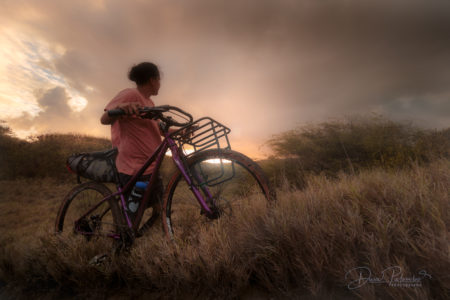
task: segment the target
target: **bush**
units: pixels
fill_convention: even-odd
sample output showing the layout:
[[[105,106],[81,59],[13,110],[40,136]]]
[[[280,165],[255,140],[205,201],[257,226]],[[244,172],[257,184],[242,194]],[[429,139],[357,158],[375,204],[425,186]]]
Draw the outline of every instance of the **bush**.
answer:
[[[15,137],[7,126],[3,125],[0,128],[0,162],[1,166],[0,173],[0,179],[14,179],[22,177],[45,177],[68,178],[72,177],[67,171],[65,166],[67,157],[72,153],[81,152],[97,151],[111,148],[111,143],[108,139],[92,137],[78,134],[48,134],[31,137],[29,141],[22,140]]]
[[[30,137],[28,141],[22,140],[14,136],[10,128],[0,123],[0,180],[23,178],[44,177],[51,177],[66,180],[75,178],[75,176],[66,169],[66,161],[67,157],[74,153],[88,152],[105,150],[111,148],[111,143],[109,139],[95,137],[79,134],[47,134]],[[172,172],[172,165],[169,160],[165,160],[162,165],[161,172],[166,173]]]
[[[429,162],[437,158],[450,158],[450,129],[440,130],[429,130],[421,129],[405,123],[394,122],[381,117],[377,116],[372,118],[356,117],[344,120],[330,121],[314,125],[310,125],[302,127],[276,135],[268,142],[277,156],[288,158],[298,163],[292,165],[303,173],[324,174],[330,177],[335,177],[339,172],[354,173],[364,169],[369,169],[375,167],[382,167],[388,169],[402,168],[409,165],[413,162],[421,164]],[[295,176],[289,179],[296,180]]]

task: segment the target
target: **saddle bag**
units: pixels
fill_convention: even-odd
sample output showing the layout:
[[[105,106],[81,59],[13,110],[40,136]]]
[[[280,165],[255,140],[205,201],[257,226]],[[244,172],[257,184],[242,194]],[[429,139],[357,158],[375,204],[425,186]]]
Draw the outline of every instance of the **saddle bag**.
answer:
[[[101,182],[115,182],[115,169],[114,165],[115,157],[117,153],[117,149],[113,148],[115,149],[100,152],[82,153],[72,154],[67,160],[66,164],[68,169],[79,176],[96,181]]]

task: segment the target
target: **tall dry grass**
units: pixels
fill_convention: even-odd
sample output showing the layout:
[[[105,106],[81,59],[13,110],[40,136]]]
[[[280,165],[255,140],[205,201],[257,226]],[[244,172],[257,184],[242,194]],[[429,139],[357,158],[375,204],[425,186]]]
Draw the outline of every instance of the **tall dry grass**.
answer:
[[[194,233],[190,243],[168,243],[157,228],[139,239],[130,251],[96,266],[88,263],[98,252],[98,243],[83,243],[79,240],[62,240],[52,234],[51,229],[38,225],[53,219],[57,211],[52,211],[56,199],[44,198],[48,191],[41,193],[36,189],[36,201],[28,205],[35,208],[20,218],[35,225],[37,232],[22,229],[21,223],[15,223],[14,210],[2,215],[2,236],[9,235],[9,240],[2,239],[0,257],[0,279],[8,288],[9,294],[18,295],[32,291],[33,295],[50,293],[51,297],[61,296],[96,297],[213,298],[251,298],[249,291],[259,291],[258,297],[273,297],[300,298],[306,295],[313,299],[359,298],[364,299],[448,299],[450,287],[450,261],[448,232],[450,227],[450,160],[439,160],[425,167],[416,166],[408,170],[381,170],[363,171],[358,175],[341,175],[337,180],[331,181],[322,176],[307,177],[307,188],[301,190],[285,188],[278,191],[278,203],[268,208],[261,199],[254,199],[230,220],[222,219],[207,229]],[[431,275],[420,279],[418,287],[392,286],[387,283],[367,283],[356,289],[349,290],[348,286],[351,280],[357,280],[359,274],[349,271],[357,267],[369,267],[375,277],[380,277],[384,269],[399,265],[405,280],[425,273]],[[2,197],[16,182],[1,182],[2,209],[16,199]]]

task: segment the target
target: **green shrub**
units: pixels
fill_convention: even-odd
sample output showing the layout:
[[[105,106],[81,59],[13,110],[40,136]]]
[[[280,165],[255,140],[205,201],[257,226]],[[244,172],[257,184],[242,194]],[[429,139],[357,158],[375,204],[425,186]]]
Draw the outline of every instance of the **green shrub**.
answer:
[[[329,121],[318,124],[301,127],[276,135],[268,142],[277,156],[291,159],[288,168],[287,177],[292,180],[298,180],[298,173],[294,174],[296,170],[303,174],[311,173],[316,175],[321,173],[330,177],[335,177],[339,172],[354,173],[364,169],[379,167],[390,169],[402,168],[411,165],[412,162],[421,164],[429,162],[437,158],[450,158],[450,129],[440,130],[428,130],[415,127],[409,124],[391,121],[379,116],[375,117],[355,117],[343,120]]]
[[[28,141],[22,140],[14,136],[9,128],[4,125],[0,125],[0,179],[14,179],[24,177],[54,177],[64,179],[72,177],[65,167],[67,158],[71,153],[97,151],[111,148],[111,143],[108,139],[92,137],[86,135],[74,134],[46,134],[33,137]]]
[[[74,174],[68,172],[66,168],[66,161],[67,157],[74,153],[88,152],[105,150],[111,148],[111,143],[109,139],[96,137],[80,134],[47,134],[30,137],[28,141],[23,140],[14,136],[10,128],[0,122],[0,180],[22,178],[45,177],[51,177],[64,180],[77,178]],[[168,160],[164,160],[162,167],[161,172],[165,174],[172,172],[172,163]]]

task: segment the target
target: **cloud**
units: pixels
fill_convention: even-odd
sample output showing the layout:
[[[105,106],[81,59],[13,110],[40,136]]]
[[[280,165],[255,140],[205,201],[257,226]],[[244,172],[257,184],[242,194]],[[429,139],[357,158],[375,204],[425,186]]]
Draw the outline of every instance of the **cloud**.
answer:
[[[53,89],[46,92],[38,101],[39,104],[43,109],[46,114],[51,117],[64,116],[68,115],[71,111],[67,103],[67,97],[66,93],[64,89],[60,87],[57,87]]]
[[[97,126],[99,123],[99,119],[94,119],[89,116],[84,116],[81,114],[74,111],[69,104],[70,98],[68,92],[62,87],[58,86],[45,91],[40,95],[36,95],[38,104],[40,110],[36,116],[26,111],[18,117],[8,118],[8,125],[23,133],[21,135],[32,134],[52,133],[71,132],[88,132],[93,127]]]
[[[271,135],[305,122],[321,121],[329,117],[374,111],[386,113],[394,119],[416,119],[428,127],[450,127],[450,110],[448,106],[450,91],[450,19],[448,15],[450,1],[355,1],[244,0],[239,2],[198,0],[184,1],[49,1],[7,1],[1,13],[0,26],[11,30],[15,49],[22,49],[1,73],[6,74],[13,67],[6,95],[0,98],[0,109],[15,117],[25,110],[24,103],[28,103],[36,116],[41,107],[36,76],[44,82],[42,91],[49,91],[59,86],[65,90],[65,96],[74,109],[79,98],[79,108],[86,105],[81,112],[70,112],[79,117],[58,128],[78,130],[84,128],[80,122],[92,124],[91,132],[108,135],[108,128],[96,124],[106,103],[120,90],[131,85],[125,75],[132,64],[145,60],[155,61],[164,72],[161,94],[154,99],[156,103],[178,105],[193,113],[196,117],[211,115],[233,128],[238,128],[240,139],[260,143]],[[50,119],[36,118],[35,123],[44,126]],[[27,95],[14,94],[24,86]],[[41,53],[37,58],[27,57],[34,53]],[[28,88],[27,82],[35,82]]]

